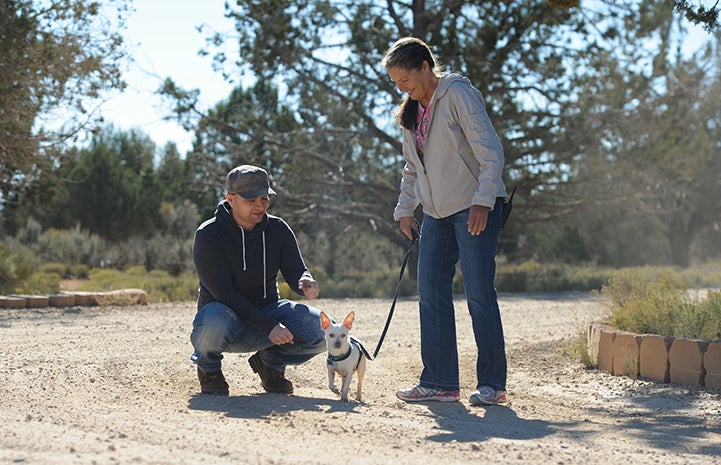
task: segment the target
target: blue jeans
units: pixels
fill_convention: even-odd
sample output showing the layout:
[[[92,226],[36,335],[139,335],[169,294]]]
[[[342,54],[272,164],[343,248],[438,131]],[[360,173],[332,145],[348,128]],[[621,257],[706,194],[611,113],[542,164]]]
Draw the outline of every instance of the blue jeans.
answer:
[[[495,273],[495,259],[503,206],[501,198],[489,214],[486,229],[479,236],[473,236],[467,231],[468,209],[442,219],[437,219],[424,214],[419,245],[418,285],[421,337],[421,355],[424,368],[420,377],[420,386],[449,391],[459,391],[459,373],[452,285],[456,264],[460,258],[463,283],[477,348],[476,372],[477,376],[477,388],[486,385],[498,390],[505,390],[507,371],[504,337],[494,281]]]
[[[211,302],[202,307],[195,316],[190,338],[194,349],[191,360],[195,362],[201,370],[208,372],[221,370],[221,362],[223,358],[222,352],[239,353],[258,352],[264,364],[275,371],[284,371],[287,365],[298,365],[327,350],[324,333],[320,326],[320,311],[314,308],[287,300],[282,300],[260,309],[284,325],[294,334],[294,344],[275,345],[269,340],[268,335],[253,326],[244,323],[232,309],[219,302]]]

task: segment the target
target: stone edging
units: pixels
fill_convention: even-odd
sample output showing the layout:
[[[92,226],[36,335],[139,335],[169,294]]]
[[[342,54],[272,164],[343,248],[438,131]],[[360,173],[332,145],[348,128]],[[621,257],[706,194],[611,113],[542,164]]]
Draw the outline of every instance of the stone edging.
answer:
[[[721,389],[721,341],[714,341],[667,337],[655,335],[631,333],[617,330],[603,322],[592,322],[588,329],[587,336],[589,356],[599,369],[615,375],[637,376],[665,383],[700,385],[715,389]]]
[[[143,305],[147,304],[147,293],[141,289],[123,289],[104,292],[61,292],[57,294],[45,295],[18,295],[0,296],[0,308],[32,308],[57,307],[123,305]]]

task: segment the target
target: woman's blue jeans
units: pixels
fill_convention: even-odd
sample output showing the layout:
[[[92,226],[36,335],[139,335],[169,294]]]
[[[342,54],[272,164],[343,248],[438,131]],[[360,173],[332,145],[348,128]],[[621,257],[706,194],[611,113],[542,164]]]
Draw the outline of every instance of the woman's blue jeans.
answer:
[[[421,337],[421,355],[424,368],[420,377],[420,386],[448,391],[459,391],[459,378],[458,357],[452,286],[457,262],[460,257],[461,269],[468,309],[470,313],[477,351],[476,370],[478,387],[486,385],[498,390],[506,390],[507,366],[504,337],[494,281],[495,275],[495,258],[501,223],[503,204],[499,198],[489,215],[486,228],[479,236],[473,236],[467,231],[468,209],[446,218],[437,219],[424,214],[419,244],[418,285]]]
[[[232,309],[219,302],[211,302],[201,308],[195,316],[190,338],[194,349],[191,360],[195,362],[201,370],[208,372],[221,370],[221,362],[223,358],[222,352],[239,353],[258,352],[264,364],[273,370],[283,372],[287,365],[298,365],[327,350],[324,333],[320,326],[320,312],[316,308],[286,300],[282,300],[260,309],[284,325],[294,334],[294,344],[275,345],[269,340],[268,335],[253,326],[244,323]]]

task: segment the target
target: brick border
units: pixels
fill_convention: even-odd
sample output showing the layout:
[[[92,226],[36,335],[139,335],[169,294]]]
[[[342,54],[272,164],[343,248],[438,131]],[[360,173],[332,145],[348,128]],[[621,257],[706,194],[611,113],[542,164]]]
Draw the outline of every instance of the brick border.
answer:
[[[698,385],[721,390],[721,341],[712,341],[670,337],[648,334],[638,334],[617,330],[604,322],[598,321],[590,324],[587,333],[588,353],[592,362],[601,370],[616,376],[640,377],[663,383]]]
[[[122,289],[105,292],[62,292],[50,295],[12,295],[6,296],[0,295],[0,309],[7,308],[19,309],[20,308],[34,308],[55,307],[64,308],[77,306],[132,305],[143,305],[147,304],[147,293],[141,289]]]

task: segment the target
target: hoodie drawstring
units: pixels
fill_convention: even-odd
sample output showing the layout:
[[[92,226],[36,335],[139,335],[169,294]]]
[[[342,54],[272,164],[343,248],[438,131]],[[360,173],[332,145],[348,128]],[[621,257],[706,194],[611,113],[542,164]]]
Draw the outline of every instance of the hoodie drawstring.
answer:
[[[246,258],[245,239],[244,228],[243,228],[239,226],[239,228],[241,231],[243,247],[242,254],[243,252],[243,271],[246,271],[247,266],[246,265]]]
[[[267,289],[265,281],[267,273],[266,264],[266,252],[265,235],[265,231],[262,232],[263,254],[263,275],[262,280],[263,294],[263,298],[266,299],[267,297]]]
[[[263,231],[262,234],[263,256],[263,273],[262,278],[263,298],[266,299],[267,297],[267,290],[265,281],[267,274],[266,244],[265,231]],[[242,236],[243,248],[243,271],[246,271],[247,267],[246,258],[245,237],[244,228],[240,227],[239,228],[241,231]]]

